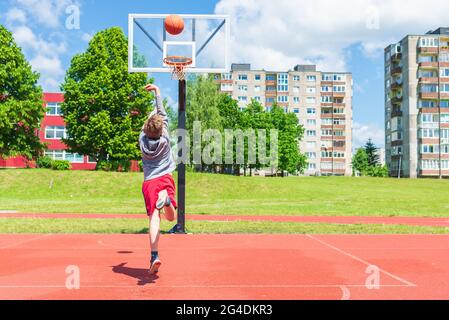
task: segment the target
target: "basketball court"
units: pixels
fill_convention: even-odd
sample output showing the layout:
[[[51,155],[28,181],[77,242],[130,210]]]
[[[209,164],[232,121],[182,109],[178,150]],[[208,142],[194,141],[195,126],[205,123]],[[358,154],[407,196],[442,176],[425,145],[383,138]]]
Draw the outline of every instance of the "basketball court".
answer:
[[[148,275],[148,258],[149,254],[148,235],[0,235],[0,254],[3,258],[0,267],[0,299],[168,299],[173,300],[196,299],[333,299],[449,299],[449,236],[411,235],[183,235],[166,235],[161,238],[162,268],[157,276]],[[79,289],[67,289],[68,266],[76,266],[79,270]],[[372,270],[378,270],[378,286],[366,285]]]

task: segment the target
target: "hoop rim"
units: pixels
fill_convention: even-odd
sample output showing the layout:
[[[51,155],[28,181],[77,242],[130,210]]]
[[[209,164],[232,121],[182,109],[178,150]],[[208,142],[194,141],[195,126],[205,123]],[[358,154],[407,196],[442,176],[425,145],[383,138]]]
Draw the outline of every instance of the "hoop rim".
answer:
[[[168,56],[163,59],[163,60],[166,65],[174,67],[186,67],[192,64],[193,60],[194,59],[183,56]],[[182,60],[180,61],[173,61],[175,60]]]

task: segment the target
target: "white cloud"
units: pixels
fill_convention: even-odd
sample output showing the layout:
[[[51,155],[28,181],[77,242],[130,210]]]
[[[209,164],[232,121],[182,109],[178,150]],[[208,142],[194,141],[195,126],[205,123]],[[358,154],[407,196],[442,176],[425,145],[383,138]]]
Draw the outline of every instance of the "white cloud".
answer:
[[[389,44],[398,41],[408,34],[420,34],[447,24],[447,14],[449,10],[449,2],[445,0],[428,0],[425,4],[426,16],[433,19],[423,19],[423,2],[419,0],[390,0],[386,1],[376,0],[276,0],[220,0],[216,6],[215,12],[230,14],[232,19],[233,38],[232,62],[251,62],[255,68],[278,69],[288,69],[299,63],[316,63],[320,69],[332,71],[346,70],[345,49],[354,44],[361,44],[364,54],[369,57],[374,57],[382,53],[383,48]]]
[[[379,147],[385,147],[385,140],[384,129],[377,126],[377,124],[369,123],[371,124],[364,124],[357,122],[353,122],[353,146],[355,149],[362,146],[366,144],[367,140],[371,138],[375,145]]]
[[[8,24],[12,24],[16,22],[21,23],[25,23],[26,21],[26,13],[22,10],[19,9],[15,7],[12,7],[6,14],[6,20]]]
[[[17,3],[23,6],[24,10],[25,10],[31,15],[32,15],[36,22],[44,26],[52,28],[56,28],[60,26],[60,20],[61,16],[65,13],[66,8],[75,2],[71,0],[16,0]]]
[[[83,33],[81,37],[82,40],[86,42],[90,42],[92,40],[93,36],[91,34],[87,33]]]

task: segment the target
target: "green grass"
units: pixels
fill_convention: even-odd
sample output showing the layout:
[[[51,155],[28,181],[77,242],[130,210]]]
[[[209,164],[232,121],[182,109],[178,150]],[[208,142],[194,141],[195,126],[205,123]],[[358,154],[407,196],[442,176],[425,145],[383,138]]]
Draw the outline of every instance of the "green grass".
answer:
[[[187,213],[194,214],[261,215],[324,215],[409,216],[445,217],[449,216],[449,180],[422,179],[418,180],[339,177],[301,177],[277,178],[241,177],[188,173],[187,178]],[[143,177],[142,173],[117,173],[74,171],[60,172],[48,170],[0,170],[0,210],[15,210],[22,212],[73,213],[144,213],[141,185]]]
[[[243,234],[449,234],[449,228],[443,227],[430,227],[395,225],[355,225],[333,224],[310,224],[294,223],[272,222],[255,222],[243,221],[221,222],[191,221],[187,223],[187,229],[189,233],[200,234],[232,234],[236,233]],[[69,234],[88,234],[93,233],[97,234],[106,233],[143,234],[148,232],[148,224],[147,220],[133,219],[15,219],[0,219],[0,233],[21,234],[21,233],[32,234],[56,234],[60,233]],[[173,225],[173,223],[163,222],[161,226],[161,230],[169,230]]]

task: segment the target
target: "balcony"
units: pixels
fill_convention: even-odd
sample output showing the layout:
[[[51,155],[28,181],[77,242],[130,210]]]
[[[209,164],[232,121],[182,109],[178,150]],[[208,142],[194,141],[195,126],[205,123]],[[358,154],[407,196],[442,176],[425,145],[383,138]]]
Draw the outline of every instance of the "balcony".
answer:
[[[437,54],[438,52],[438,48],[436,47],[420,47],[419,49],[419,53],[422,54]]]
[[[420,98],[423,99],[438,99],[438,92],[420,92],[419,95]]]
[[[402,53],[396,53],[391,56],[391,61],[396,62],[401,60],[402,58]]]
[[[433,69],[438,68],[438,62],[419,62],[419,64],[418,64],[420,68],[422,68]]]
[[[403,96],[396,96],[392,98],[391,101],[392,104],[401,104],[403,100]]]
[[[402,73],[402,68],[401,66],[397,66],[391,69],[391,74],[392,76],[397,75],[403,74]]]
[[[402,82],[393,82],[391,85],[391,89],[393,90],[397,90],[402,88]]]
[[[399,108],[393,108],[392,112],[391,113],[391,118],[400,117],[402,117],[403,113],[401,109]]]
[[[419,79],[419,83],[428,84],[438,84],[438,77],[420,77]]]
[[[344,92],[333,92],[333,97],[340,98],[344,98],[346,95],[346,93]]]

